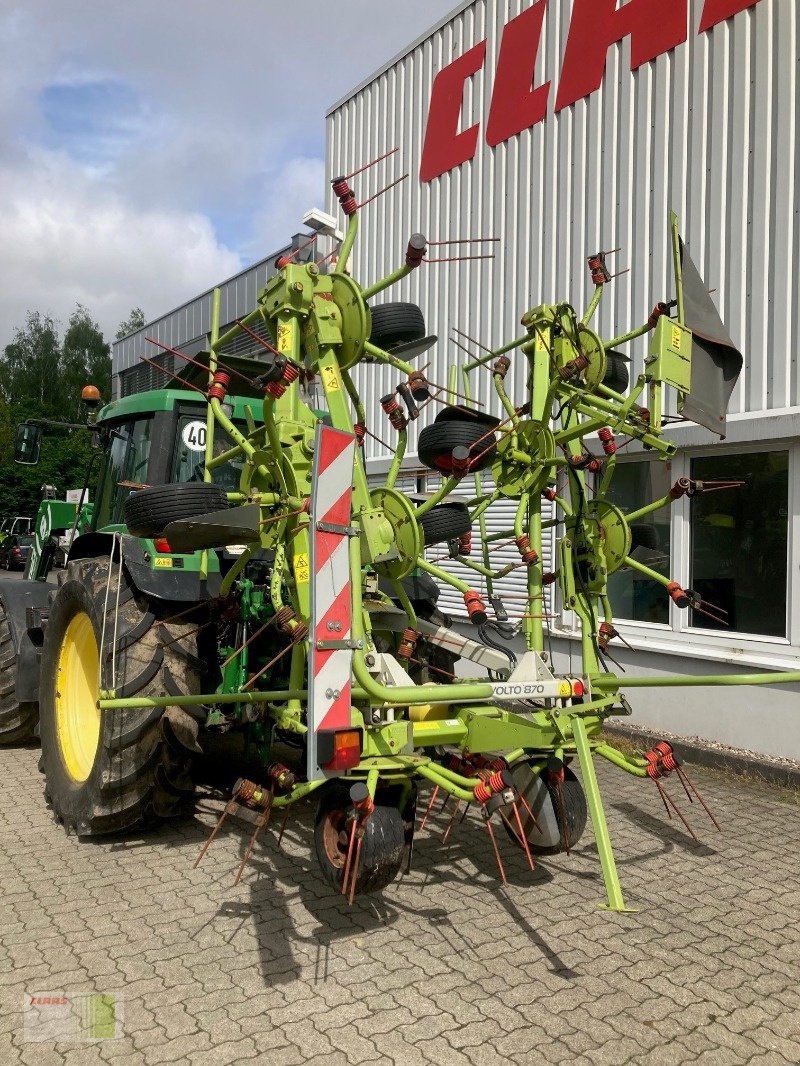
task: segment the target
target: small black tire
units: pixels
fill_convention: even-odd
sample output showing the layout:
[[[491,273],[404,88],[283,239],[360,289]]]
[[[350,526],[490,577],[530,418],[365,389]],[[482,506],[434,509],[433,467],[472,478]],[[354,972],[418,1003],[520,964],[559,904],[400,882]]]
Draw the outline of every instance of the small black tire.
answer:
[[[371,307],[372,327],[369,342],[384,350],[390,350],[397,345],[422,339],[426,334],[424,317],[420,308],[413,303],[401,302],[391,302]]]
[[[653,551],[658,551],[660,546],[659,541],[658,530],[653,524],[647,523],[634,523],[630,525],[632,541],[632,550],[638,547]]]
[[[195,791],[191,777],[192,753],[180,741],[181,734],[195,736],[206,715],[200,706],[158,708],[144,706],[97,712],[96,722],[85,714],[98,687],[99,650],[105,638],[102,677],[104,687],[111,687],[111,645],[116,637],[114,686],[118,697],[156,697],[199,693],[206,665],[198,654],[195,619],[185,616],[179,621],[159,621],[134,592],[123,567],[122,576],[114,566],[109,589],[109,560],[87,559],[69,562],[66,579],[56,591],[45,631],[41,668],[40,709],[41,768],[45,776],[45,795],[56,820],[82,837],[117,833],[181,814]],[[180,728],[164,729],[164,719]]]
[[[606,370],[602,381],[603,385],[619,393],[624,393],[628,389],[630,376],[627,363],[623,356],[614,352],[606,352],[607,358]]]
[[[510,768],[515,787],[523,796],[536,817],[539,827],[535,825],[523,804],[518,804],[523,827],[531,852],[540,855],[552,855],[561,853],[573,848],[580,840],[586,828],[588,813],[586,797],[581,783],[569,767],[564,767],[564,780],[562,786],[562,803],[559,803],[556,785],[549,780],[547,769],[539,775],[533,773],[527,760],[520,760]],[[503,824],[510,838],[521,847],[518,839],[504,819]]]
[[[224,509],[229,506],[226,491],[218,485],[200,482],[174,484],[153,486],[134,493],[125,502],[125,520],[129,531],[133,536],[150,538],[161,536],[168,525],[173,522]]]
[[[481,470],[490,465],[494,460],[496,448],[496,438],[494,433],[488,431],[486,425],[478,422],[449,420],[434,423],[422,429],[418,439],[418,453],[420,461],[430,469],[445,473],[451,473],[453,468],[452,452],[455,447],[465,447],[469,453],[469,471]]]
[[[4,608],[0,605],[0,746],[21,744],[35,739],[38,720],[38,704],[34,702],[18,703],[16,696],[17,658],[9,623]]]
[[[365,895],[380,891],[389,885],[399,873],[406,839],[406,827],[397,807],[381,805],[378,799],[373,812],[365,822],[355,895]],[[325,879],[334,890],[341,891],[346,861],[349,836],[348,816],[352,808],[348,787],[336,783],[326,787],[320,799],[315,820],[314,838],[316,854]]]
[[[419,522],[423,530],[424,544],[427,546],[458,538],[470,531],[472,526],[469,510],[465,503],[454,502],[438,504],[420,517]]]

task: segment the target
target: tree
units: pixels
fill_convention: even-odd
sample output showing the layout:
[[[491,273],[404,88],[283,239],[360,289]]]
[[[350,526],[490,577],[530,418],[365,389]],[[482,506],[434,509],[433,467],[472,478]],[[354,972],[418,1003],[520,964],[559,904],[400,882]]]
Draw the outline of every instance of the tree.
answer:
[[[93,321],[87,309],[79,304],[70,317],[68,328],[64,337],[61,370],[61,388],[65,413],[70,418],[78,419],[81,413],[80,396],[82,387],[89,383],[96,385],[105,401],[110,399],[111,385],[111,368],[110,347],[105,341],[97,323]]]
[[[48,315],[42,316],[40,312],[29,311],[26,317],[26,327],[15,329],[13,341],[5,348],[3,357],[0,361],[0,394],[21,413],[29,417],[34,414],[46,417],[58,417],[61,386],[60,375],[61,347],[54,320]]]
[[[144,313],[138,306],[131,310],[128,320],[124,320],[120,323],[115,336],[115,340],[120,340],[144,326],[146,321]]]

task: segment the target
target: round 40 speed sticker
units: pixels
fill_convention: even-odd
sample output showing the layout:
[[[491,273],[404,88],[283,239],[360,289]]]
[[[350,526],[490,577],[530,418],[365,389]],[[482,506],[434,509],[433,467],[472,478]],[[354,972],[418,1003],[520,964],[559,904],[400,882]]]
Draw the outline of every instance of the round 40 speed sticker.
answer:
[[[206,438],[206,421],[194,420],[185,425],[182,431],[182,440],[184,445],[192,451],[201,452],[205,450]]]

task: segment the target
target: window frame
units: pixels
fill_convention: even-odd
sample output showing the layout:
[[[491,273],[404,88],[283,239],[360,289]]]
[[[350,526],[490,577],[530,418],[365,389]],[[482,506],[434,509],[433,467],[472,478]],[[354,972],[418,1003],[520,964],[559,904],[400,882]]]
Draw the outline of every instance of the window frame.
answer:
[[[614,615],[614,623],[620,633],[634,648],[680,657],[780,669],[800,667],[800,578],[797,573],[800,559],[800,441],[777,436],[763,441],[734,441],[686,448],[668,460],[671,467],[671,483],[681,477],[691,477],[692,460],[710,456],[741,455],[783,451],[788,455],[787,542],[787,612],[785,637],[711,629],[691,623],[691,614],[670,602],[668,623],[637,622]],[[685,588],[689,586],[691,563],[691,538],[690,499],[685,495],[670,506],[670,575]],[[562,610],[558,635],[575,639],[578,635],[577,620],[571,611]],[[620,463],[663,461],[638,451],[618,458]]]

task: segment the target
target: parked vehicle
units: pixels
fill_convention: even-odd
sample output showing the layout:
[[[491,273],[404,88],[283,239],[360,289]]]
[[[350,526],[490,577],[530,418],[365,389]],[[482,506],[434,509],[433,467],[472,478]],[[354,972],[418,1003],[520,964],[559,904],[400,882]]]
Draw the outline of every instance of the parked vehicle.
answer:
[[[33,536],[14,534],[4,538],[0,546],[0,566],[6,570],[24,569],[33,543]]]

